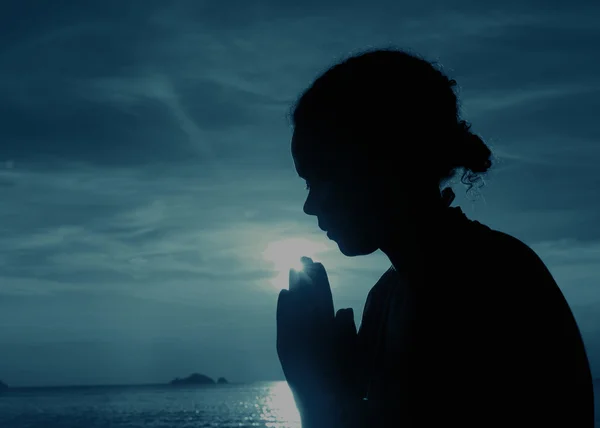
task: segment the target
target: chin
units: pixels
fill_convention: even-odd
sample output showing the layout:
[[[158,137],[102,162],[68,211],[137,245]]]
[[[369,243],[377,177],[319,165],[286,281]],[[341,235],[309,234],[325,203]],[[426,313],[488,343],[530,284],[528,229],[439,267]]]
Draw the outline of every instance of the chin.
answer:
[[[378,250],[378,246],[374,244],[370,244],[365,242],[360,242],[339,238],[337,239],[332,239],[338,244],[338,248],[340,249],[341,253],[348,257],[353,257],[360,256],[369,255],[373,253]]]

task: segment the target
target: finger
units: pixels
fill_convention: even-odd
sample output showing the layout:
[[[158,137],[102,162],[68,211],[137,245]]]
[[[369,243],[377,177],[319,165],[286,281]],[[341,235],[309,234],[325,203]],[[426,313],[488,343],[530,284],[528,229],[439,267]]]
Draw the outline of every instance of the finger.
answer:
[[[310,266],[313,262],[313,261],[310,257],[302,256],[300,260],[305,267]]]
[[[289,300],[289,296],[290,294],[289,290],[284,289],[280,291],[278,297],[276,315],[277,324],[281,323],[286,315],[286,309],[288,305],[287,304]]]
[[[319,319],[320,315],[318,304],[312,285],[312,280],[305,272],[290,269],[290,279],[289,292],[291,296],[287,311],[289,313],[294,313],[296,329],[300,328],[302,324],[306,324]]]
[[[281,290],[278,298],[276,314],[276,322],[278,339],[281,333],[285,332],[289,325],[291,320],[290,315],[290,292],[287,290]]]
[[[298,293],[284,289],[280,291],[277,309],[277,326],[280,331],[288,333],[296,333],[303,328],[304,324],[306,324],[306,315],[309,309],[302,295]]]
[[[335,319],[336,331],[339,333],[340,337],[349,338],[356,336],[357,332],[356,324],[355,323],[353,309],[351,308],[344,309],[339,309],[336,314]]]
[[[314,293],[315,297],[318,302],[322,315],[328,319],[333,319],[335,316],[335,312],[331,288],[327,273],[324,267],[321,263],[313,263],[307,270],[307,274],[311,277],[314,288]]]
[[[297,290],[293,291],[289,291],[287,296],[284,300],[285,304],[285,315],[282,316],[283,324],[282,326],[289,335],[293,336],[296,342],[302,342],[309,339],[314,334],[315,330],[321,328],[322,320],[317,302],[302,290]]]
[[[336,314],[335,324],[336,328],[336,344],[337,346],[336,353],[338,364],[338,369],[340,374],[341,390],[351,396],[361,391],[357,389],[359,384],[355,382],[357,373],[356,369],[361,357],[358,353],[358,337],[354,320],[354,314],[352,308],[338,310]]]
[[[306,291],[307,295],[312,293],[313,285],[313,279],[310,274],[307,270],[309,268],[305,268],[305,269],[298,271],[297,271],[299,287]]]
[[[292,291],[303,290],[303,293],[311,294],[311,286],[313,281],[310,277],[305,270],[298,270],[291,268],[289,272],[289,290]]]
[[[295,290],[299,288],[300,284],[299,272],[293,268],[289,270],[289,290],[291,291]]]
[[[343,309],[339,309],[336,314],[335,321],[336,319],[336,325],[343,331],[350,331],[356,334],[356,327],[354,317],[354,313],[352,308],[345,308]]]
[[[285,289],[280,292],[278,299],[276,317],[277,330],[276,337],[276,346],[279,357],[282,362],[290,351],[291,340],[294,334],[293,332],[294,322],[293,323],[294,315],[294,305],[292,293]]]
[[[313,284],[313,281],[307,273],[303,270],[298,271],[292,268],[289,273],[289,290],[295,294],[295,295],[299,295],[298,299],[302,300],[306,305],[315,300],[315,296]]]

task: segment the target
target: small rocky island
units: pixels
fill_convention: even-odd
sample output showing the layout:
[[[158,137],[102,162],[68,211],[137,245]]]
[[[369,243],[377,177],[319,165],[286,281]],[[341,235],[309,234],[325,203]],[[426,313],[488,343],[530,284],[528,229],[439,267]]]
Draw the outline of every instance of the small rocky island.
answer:
[[[228,384],[228,381],[223,377],[218,378],[217,383],[211,378],[207,376],[198,373],[194,373],[184,378],[176,378],[169,383],[171,385],[207,385],[224,384]]]
[[[207,376],[198,373],[194,373],[184,378],[176,378],[169,383],[172,385],[214,385],[215,381],[211,378]]]

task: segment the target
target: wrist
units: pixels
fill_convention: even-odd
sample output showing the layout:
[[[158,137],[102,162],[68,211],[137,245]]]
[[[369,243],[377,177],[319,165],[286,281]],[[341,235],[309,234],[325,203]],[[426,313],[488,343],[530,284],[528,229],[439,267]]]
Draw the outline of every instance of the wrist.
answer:
[[[337,428],[338,416],[340,408],[339,398],[335,394],[331,393],[316,392],[309,395],[294,394],[295,401],[302,420],[302,428]]]

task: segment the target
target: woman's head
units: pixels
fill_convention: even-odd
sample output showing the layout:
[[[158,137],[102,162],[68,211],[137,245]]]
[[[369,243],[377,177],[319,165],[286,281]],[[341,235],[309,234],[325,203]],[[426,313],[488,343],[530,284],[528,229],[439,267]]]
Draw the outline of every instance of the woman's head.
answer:
[[[317,216],[321,228],[328,231],[331,238],[337,242],[344,254],[351,256],[371,253],[380,248],[391,226],[409,229],[419,220],[441,206],[440,185],[459,171],[463,173],[462,182],[470,187],[476,184],[479,175],[491,167],[491,151],[478,136],[470,132],[470,125],[460,118],[457,98],[454,89],[457,84],[429,62],[413,54],[391,49],[370,51],[349,58],[327,70],[304,92],[294,107],[292,115],[294,129],[292,152],[298,174],[306,180],[309,193],[304,208],[307,214]]]

